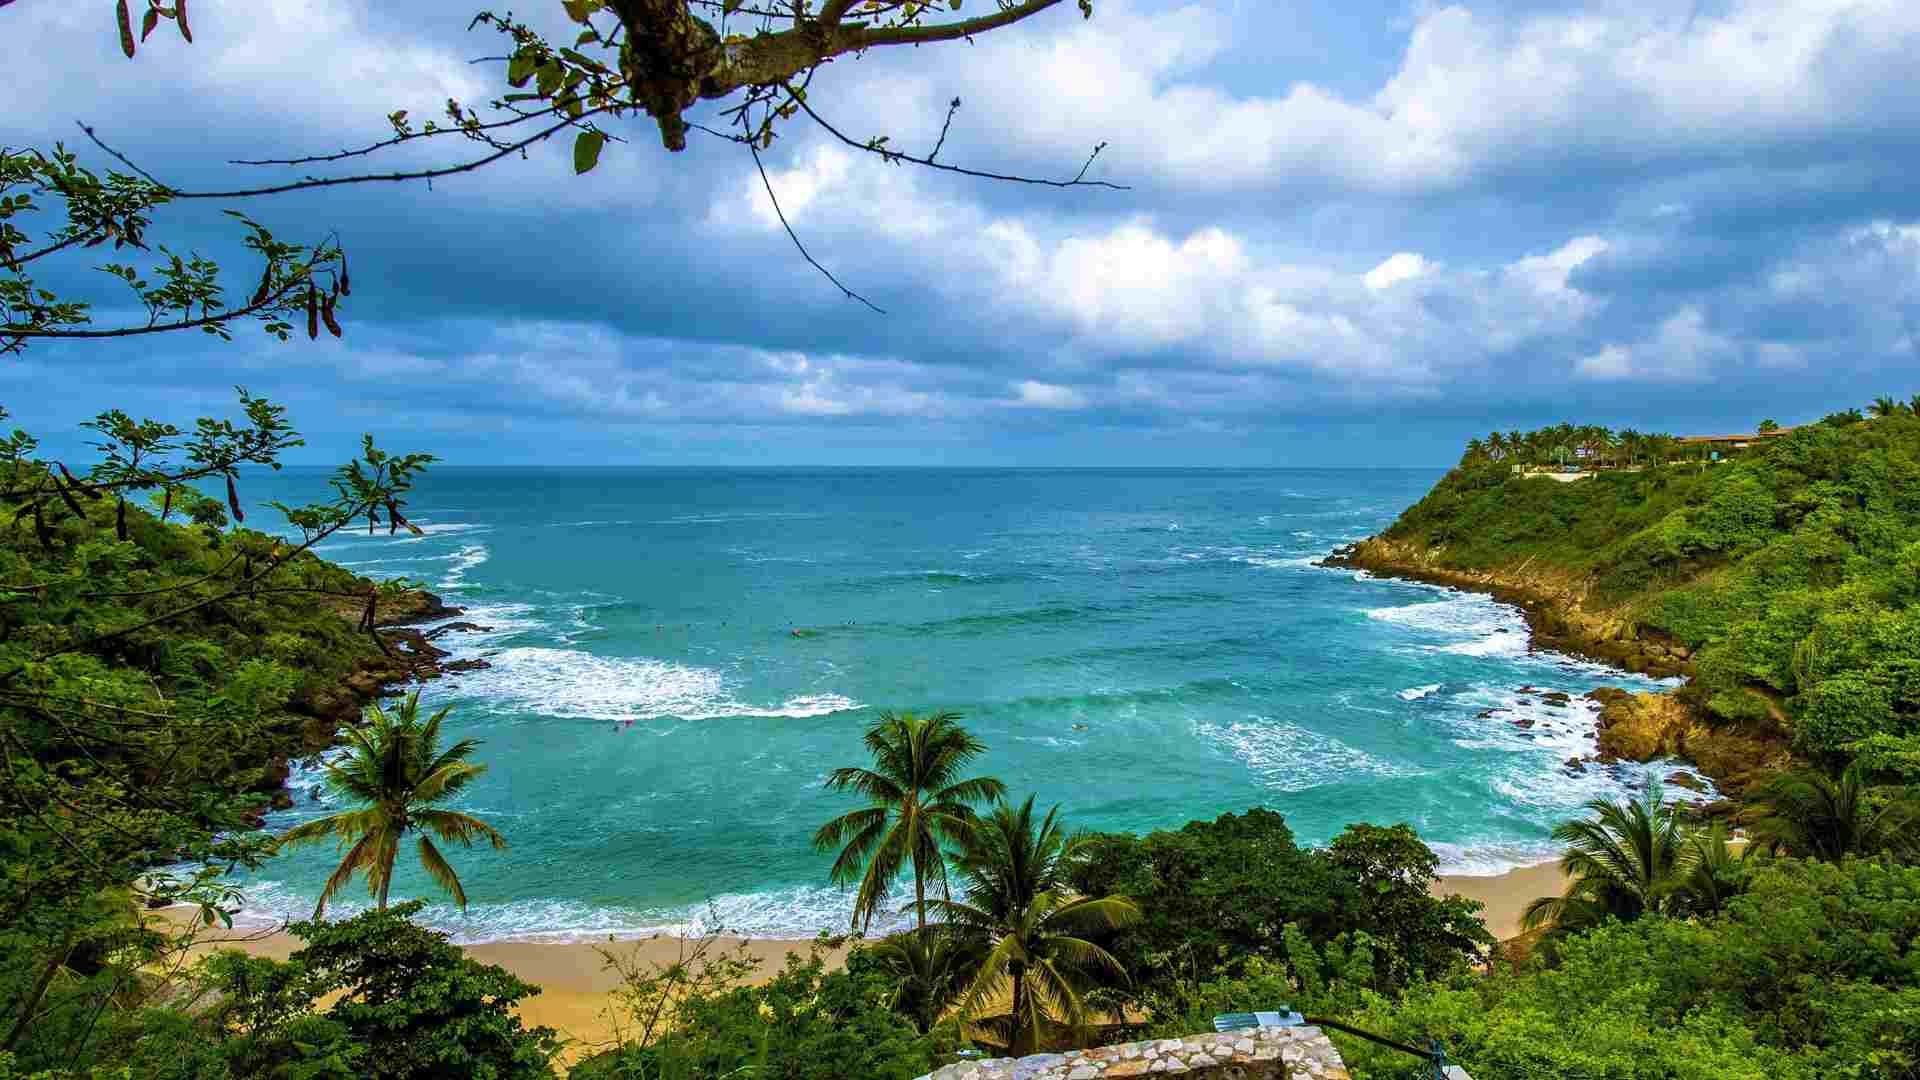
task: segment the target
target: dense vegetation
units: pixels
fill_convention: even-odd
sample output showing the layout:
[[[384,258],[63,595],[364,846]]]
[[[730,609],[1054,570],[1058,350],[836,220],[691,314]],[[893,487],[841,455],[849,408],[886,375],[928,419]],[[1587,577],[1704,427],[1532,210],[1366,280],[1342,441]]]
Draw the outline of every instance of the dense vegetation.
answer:
[[[276,466],[280,453],[300,444],[277,405],[241,393],[242,420],[202,419],[190,431],[109,411],[90,423],[100,460],[81,476],[64,463],[41,458],[35,438],[20,430],[0,439],[0,854],[0,1047],[27,1062],[67,1062],[102,1032],[99,1024],[67,1026],[64,1019],[95,1016],[139,988],[138,968],[163,954],[169,941],[134,918],[140,905],[186,901],[216,919],[236,905],[223,873],[266,857],[272,841],[252,828],[280,780],[273,766],[304,747],[331,739],[335,719],[356,714],[360,691],[406,672],[407,660],[374,634],[374,609],[397,590],[379,587],[311,555],[310,547],[339,529],[377,514],[397,526],[411,477],[429,458],[387,456],[368,440],[362,457],[335,474],[333,499],[283,510],[294,539],[241,528],[237,480],[245,466]],[[225,503],[201,493],[206,483],[225,485]]]
[[[1870,751],[1880,762],[1911,762],[1920,748],[1920,482],[1920,420],[1910,406],[1882,400],[1871,419],[1846,412],[1767,441],[1716,465],[1685,463],[1606,471],[1572,484],[1521,476],[1479,446],[1384,534],[1384,539],[1439,549],[1436,565],[1457,569],[1555,571],[1591,586],[1586,605],[1618,612],[1635,633],[1677,643],[1691,654],[1695,700],[1715,721],[1778,727],[1802,755],[1837,762]]]

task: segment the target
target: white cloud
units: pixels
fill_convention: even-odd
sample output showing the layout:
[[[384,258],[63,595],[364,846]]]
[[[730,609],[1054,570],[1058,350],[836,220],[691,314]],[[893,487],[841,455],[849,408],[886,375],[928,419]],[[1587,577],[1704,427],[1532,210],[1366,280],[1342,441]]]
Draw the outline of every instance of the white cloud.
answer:
[[[1629,379],[1669,381],[1701,381],[1712,375],[1714,363],[1733,358],[1738,350],[1734,342],[1710,329],[1702,309],[1688,304],[1664,320],[1650,340],[1631,345],[1610,344],[1576,362],[1574,372],[1584,378],[1606,381]]]
[[[1014,385],[1015,397],[1007,403],[1015,407],[1054,410],[1075,410],[1085,408],[1088,403],[1087,397],[1071,387],[1032,380],[1024,380]]]
[[[1400,252],[1389,257],[1364,275],[1363,280],[1367,287],[1376,291],[1387,289],[1402,282],[1418,279],[1434,270],[1435,266],[1418,253]]]
[[[1237,94],[1220,87],[1206,65],[1230,52],[1245,17],[1195,5],[1151,14],[1117,0],[1084,23],[986,39],[940,84],[1009,125],[1004,132],[1031,159],[1065,162],[1084,152],[1090,135],[1115,140],[1104,161],[1113,176],[1153,175],[1186,191],[1312,186],[1404,193],[1453,188],[1506,169],[1587,154],[1640,163],[1650,154],[1727,151],[1738,145],[1766,146],[1819,133],[1884,133],[1920,120],[1920,104],[1902,90],[1912,56],[1920,52],[1920,6],[1880,0],[1734,0],[1720,13],[1701,13],[1699,5],[1605,4],[1584,10],[1521,14],[1461,5],[1421,6],[1397,70],[1370,95],[1346,95],[1302,81],[1265,93]],[[938,116],[937,93],[927,73],[885,70],[869,99]]]

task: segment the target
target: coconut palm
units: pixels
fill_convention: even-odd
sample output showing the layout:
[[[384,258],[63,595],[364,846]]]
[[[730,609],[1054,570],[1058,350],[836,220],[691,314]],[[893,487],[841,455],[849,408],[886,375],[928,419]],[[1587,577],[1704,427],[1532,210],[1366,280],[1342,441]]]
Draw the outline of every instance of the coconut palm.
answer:
[[[1676,893],[1696,856],[1689,848],[1689,834],[1678,817],[1677,806],[1664,801],[1659,784],[1650,782],[1642,798],[1622,804],[1600,798],[1585,804],[1592,817],[1565,822],[1554,829],[1553,838],[1565,845],[1559,866],[1571,882],[1563,896],[1538,898],[1527,905],[1521,923],[1529,931],[1546,925],[1565,930],[1585,929],[1613,917],[1627,922],[1646,914],[1665,913],[1684,902]]]
[[[422,723],[419,718],[419,694],[415,691],[391,714],[376,704],[369,708],[365,725],[347,730],[348,754],[326,766],[325,786],[337,796],[363,805],[358,808],[300,824],[279,838],[278,848],[290,848],[332,837],[349,848],[321,891],[313,916],[320,919],[329,900],[358,873],[363,873],[379,907],[385,909],[399,846],[409,833],[418,833],[418,858],[429,876],[464,909],[468,900],[458,876],[431,838],[470,847],[477,838],[487,840],[495,850],[508,846],[497,830],[474,816],[437,806],[458,795],[487,769],[468,760],[480,742],[464,738],[443,751],[439,747],[440,728],[451,708],[443,707]]]
[[[1133,901],[1120,896],[1088,897],[1077,895],[1068,884],[1069,866],[1082,855],[1088,836],[1066,834],[1055,807],[1036,823],[1032,796],[1017,808],[1001,802],[978,824],[956,862],[965,886],[961,900],[935,899],[921,905],[938,912],[957,934],[974,936],[983,946],[984,956],[961,1004],[962,1013],[986,1027],[1002,1027],[1009,1051],[1016,1056],[1033,1051],[1049,1025],[1063,1024],[1079,1033],[1087,1027],[1086,992],[1104,983],[1125,981],[1125,973],[1114,956],[1084,936],[1128,925],[1141,916]],[[1006,1017],[981,1021],[980,1012],[989,1002],[1008,1002]]]
[[[983,955],[978,936],[955,933],[939,923],[895,934],[871,946],[870,957],[893,979],[894,991],[888,1007],[911,1018],[920,1032],[927,1032],[968,987]]]
[[[1749,795],[1756,812],[1749,830],[1755,849],[1835,862],[1848,855],[1903,854],[1920,850],[1920,801],[1910,789],[1871,789],[1864,767],[1856,761],[1836,777],[1814,770],[1800,770],[1774,775]]]
[[[1882,396],[1875,399],[1869,407],[1869,414],[1877,418],[1886,418],[1898,415],[1901,410],[1901,404],[1892,397]]]
[[[976,817],[972,805],[1001,798],[1006,788],[997,778],[960,778],[961,770],[987,747],[958,724],[959,714],[945,711],[923,719],[908,713],[885,712],[867,730],[862,738],[873,759],[873,769],[854,767],[836,769],[825,783],[833,791],[849,790],[866,798],[869,805],[831,820],[817,830],[812,841],[819,851],[840,850],[829,873],[835,885],[859,884],[851,923],[864,930],[900,875],[911,866],[919,924],[924,929],[926,885],[929,877],[945,886],[947,876],[944,846],[962,844]]]

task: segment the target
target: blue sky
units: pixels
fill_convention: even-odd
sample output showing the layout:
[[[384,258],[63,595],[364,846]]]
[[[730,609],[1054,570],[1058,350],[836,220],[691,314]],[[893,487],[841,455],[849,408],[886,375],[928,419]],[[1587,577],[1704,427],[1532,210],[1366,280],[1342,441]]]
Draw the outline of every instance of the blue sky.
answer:
[[[109,403],[171,420],[225,407],[237,382],[289,404],[315,463],[338,458],[364,431],[462,463],[1221,465],[1434,464],[1471,433],[1568,419],[1680,431],[1808,419],[1878,394],[1920,392],[1920,96],[1910,90],[1920,6],[1888,0],[1794,0],[1417,3],[1099,0],[1089,22],[1069,4],[973,43],[873,54],[823,71],[810,99],[848,133],[930,147],[951,97],[964,99],[942,160],[1046,176],[1072,172],[1100,140],[1099,174],[1130,191],[1028,189],[897,167],[848,151],[797,121],[766,157],[782,206],[815,255],[889,314],[850,304],[800,261],[777,226],[745,152],[711,139],[669,155],[640,117],[591,176],[571,177],[563,146],[436,185],[315,192],[246,207],[290,238],[338,227],[355,268],[343,342],[277,344],[248,329],[232,344],[189,335],[40,349],[0,363],[0,404],[58,446],[81,418]],[[433,116],[449,95],[478,103],[501,90],[468,5],[347,0],[196,0],[193,47],[162,32],[131,65],[118,53],[105,0],[23,0],[0,13],[0,65],[10,77],[0,146],[71,140],[81,119],[180,185],[233,179],[226,159],[324,151],[379,137],[393,108]],[[206,206],[162,218],[168,242],[238,259],[222,221]]]

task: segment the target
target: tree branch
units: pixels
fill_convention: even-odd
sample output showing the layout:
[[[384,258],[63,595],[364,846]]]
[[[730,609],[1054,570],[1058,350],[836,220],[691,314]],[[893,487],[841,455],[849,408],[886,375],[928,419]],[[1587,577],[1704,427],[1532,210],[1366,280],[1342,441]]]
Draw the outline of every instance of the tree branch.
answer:
[[[475,160],[458,165],[412,171],[325,178],[310,177],[300,181],[254,189],[211,192],[182,191],[152,177],[123,154],[105,143],[90,126],[80,125],[86,136],[104,151],[164,189],[173,199],[230,199],[259,197],[311,189],[374,182],[401,182],[432,179],[476,170],[546,139],[591,117],[613,111],[617,106],[609,105],[583,111],[579,118],[570,117],[561,123],[543,129],[535,134]]]
[[[786,219],[772,188],[757,147],[751,140],[745,140],[776,214],[787,234],[804,259],[844,293],[845,297],[858,301],[877,313],[886,314],[884,310],[843,284],[808,252]]]
[[[934,169],[978,178],[1062,188],[1075,187],[1098,187],[1114,190],[1132,190],[1126,186],[1106,181],[1085,179],[1085,175],[1107,144],[1103,142],[1097,145],[1074,178],[1067,180],[1052,180],[976,170],[938,162],[931,156],[921,157],[854,140],[820,116],[806,101],[789,90],[790,100],[820,126],[844,144],[859,150],[877,155],[890,162],[906,161]]]
[[[881,45],[908,44],[924,44],[959,39],[990,31],[1022,20],[1058,4],[1062,0],[1026,0],[1021,3],[986,16],[951,23],[873,28],[862,26],[850,26],[847,31],[853,42],[846,51]]]

